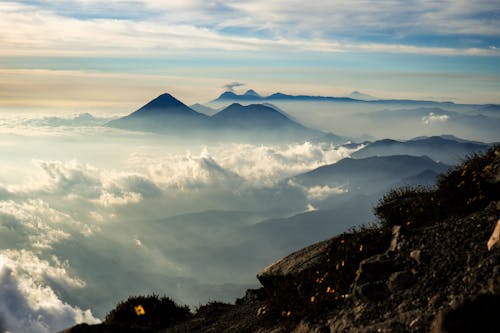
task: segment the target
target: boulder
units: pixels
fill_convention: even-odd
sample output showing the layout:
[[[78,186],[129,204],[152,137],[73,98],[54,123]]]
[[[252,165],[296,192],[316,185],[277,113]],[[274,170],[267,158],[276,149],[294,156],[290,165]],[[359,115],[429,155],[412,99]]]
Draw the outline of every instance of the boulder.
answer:
[[[493,232],[487,243],[488,250],[490,251],[496,248],[500,247],[500,219],[499,219]]]
[[[300,281],[303,276],[307,276],[327,260],[327,250],[335,239],[331,239],[306,247],[287,256],[272,264],[256,275],[265,290],[273,294],[276,292],[290,287],[289,285],[292,281],[296,289],[300,289]]]
[[[414,277],[413,274],[407,271],[399,271],[394,273],[392,273],[387,282],[387,286],[388,288],[391,292],[395,292],[403,290],[408,288],[412,285],[414,281]]]

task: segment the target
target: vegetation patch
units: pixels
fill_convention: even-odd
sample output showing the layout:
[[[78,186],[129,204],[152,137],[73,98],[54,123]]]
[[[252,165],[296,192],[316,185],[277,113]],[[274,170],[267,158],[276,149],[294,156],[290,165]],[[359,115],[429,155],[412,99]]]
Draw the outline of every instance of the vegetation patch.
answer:
[[[160,297],[154,294],[146,296],[136,296],[130,297],[125,301],[120,302],[106,317],[104,323],[111,326],[122,326],[131,329],[156,330],[168,327],[172,325],[185,320],[191,317],[191,313],[188,307],[179,305],[167,297]]]
[[[496,179],[500,165],[500,146],[495,146],[483,154],[477,154],[470,156],[460,165],[451,169],[439,177],[436,189],[417,187],[405,187],[392,190],[381,199],[374,210],[375,214],[380,220],[383,227],[390,227],[400,225],[405,228],[409,228],[421,226],[433,221],[437,221],[450,216],[464,216],[472,212],[483,209],[491,202],[500,199],[500,190]]]

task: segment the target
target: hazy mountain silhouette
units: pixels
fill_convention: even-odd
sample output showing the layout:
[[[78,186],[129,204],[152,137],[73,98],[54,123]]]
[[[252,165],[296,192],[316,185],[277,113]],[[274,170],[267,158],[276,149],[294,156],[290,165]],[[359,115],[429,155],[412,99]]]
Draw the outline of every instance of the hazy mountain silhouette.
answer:
[[[252,93],[248,94],[249,90],[244,94],[238,94],[231,91],[227,91],[209,103],[226,103],[235,102],[258,101],[291,101],[314,102],[321,102],[364,103],[368,103],[376,105],[381,105],[385,104],[392,105],[431,107],[453,106],[457,105],[452,102],[440,102],[424,100],[398,99],[378,99],[375,97],[355,91],[348,97],[323,96],[301,95],[292,95],[279,92],[266,96],[256,95]],[[482,107],[479,104],[478,107]]]
[[[255,97],[260,98],[261,96],[256,92],[252,89],[247,90],[244,94],[244,96],[253,97]]]
[[[359,158],[363,158],[371,156],[409,155],[416,156],[421,156],[425,155],[436,161],[439,161],[449,165],[453,165],[458,163],[468,155],[478,152],[485,151],[491,146],[487,144],[465,141],[467,140],[456,139],[451,136],[433,136],[431,137],[421,137],[406,141],[399,141],[387,139],[376,141],[367,145],[367,146],[352,154],[352,157]]]
[[[275,93],[269,96],[264,97],[257,94],[252,94],[253,90],[249,90],[244,94],[237,94],[233,92],[228,91],[223,93],[216,99],[211,102],[225,102],[252,101],[276,101],[280,100],[291,101],[331,101],[356,102],[362,102],[348,97],[313,96],[305,95],[291,95],[280,93]]]
[[[213,108],[207,106],[199,103],[198,103],[188,106],[195,111],[206,115],[211,116],[215,114],[220,111],[220,110]]]
[[[354,99],[368,101],[378,100],[378,98],[367,94],[356,91],[353,91],[352,93],[347,96],[348,97]]]
[[[187,130],[192,131],[200,127],[207,127],[211,125],[210,117],[195,111],[168,93],[159,96],[129,115],[109,122],[107,125],[111,127],[133,130],[168,133],[169,132],[177,132],[180,130]]]
[[[297,183],[307,187],[322,186],[343,186],[349,193],[354,192],[359,192],[368,195],[387,189],[409,177],[416,176],[425,171],[429,170],[437,173],[441,173],[447,170],[449,166],[445,164],[434,161],[427,156],[423,156],[393,155],[395,156],[369,157],[360,159],[346,158],[341,160],[334,164],[323,166],[309,172],[293,177],[292,180]]]
[[[169,94],[163,94],[156,98],[128,116],[111,121],[108,126],[131,130],[145,131],[161,133],[182,134],[186,133],[207,135],[217,133],[217,138],[237,137],[241,139],[255,139],[300,140],[324,135],[323,132],[308,128],[290,119],[276,108],[260,104],[254,104],[246,106],[236,103],[229,106],[212,116],[208,116],[192,109]],[[250,90],[249,95],[256,96]],[[198,104],[197,108],[201,110]]]

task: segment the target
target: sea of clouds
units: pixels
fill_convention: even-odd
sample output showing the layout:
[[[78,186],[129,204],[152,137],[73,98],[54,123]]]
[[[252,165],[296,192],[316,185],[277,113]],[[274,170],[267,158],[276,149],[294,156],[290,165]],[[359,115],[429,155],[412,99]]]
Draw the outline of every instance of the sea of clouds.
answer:
[[[219,251],[209,246],[236,246],[244,256],[246,236],[241,230],[246,225],[271,216],[287,216],[298,212],[311,210],[316,201],[343,192],[342,188],[317,187],[307,188],[294,184],[288,178],[349,156],[355,150],[326,143],[299,142],[285,145],[228,143],[194,142],[170,139],[157,135],[114,130],[101,126],[106,120],[88,115],[78,115],[72,118],[49,117],[33,119],[10,118],[0,120],[0,170],[0,319],[9,332],[53,332],[80,322],[96,323],[121,298],[134,292],[154,291],[162,294],[167,287],[171,296],[189,304],[195,304],[214,297],[234,297],[243,287],[254,284],[254,270],[251,276],[245,271],[231,273],[231,259],[220,260],[205,268],[205,279],[199,276],[198,254],[190,251],[207,242],[210,251]],[[182,214],[212,211],[245,211],[240,219],[212,234],[215,226],[205,230],[159,226],[157,221]],[[111,283],[112,279],[119,279],[126,271],[131,280]],[[117,290],[104,291],[115,283]]]

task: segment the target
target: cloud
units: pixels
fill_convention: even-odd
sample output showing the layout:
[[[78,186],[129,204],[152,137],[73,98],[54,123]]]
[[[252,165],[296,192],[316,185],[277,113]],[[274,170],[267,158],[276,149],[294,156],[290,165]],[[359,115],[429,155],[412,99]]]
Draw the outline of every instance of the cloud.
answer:
[[[58,195],[67,200],[85,200],[107,207],[125,205],[132,203],[138,203],[145,197],[157,196],[161,191],[159,187],[144,176],[136,173],[101,170],[88,164],[79,162],[75,160],[67,161],[48,161],[38,160],[33,162],[41,171],[37,176],[24,184],[9,186],[8,190],[13,193],[26,196],[35,194],[42,195]]]
[[[426,116],[422,117],[422,122],[427,125],[433,124],[436,123],[442,123],[446,122],[451,118],[447,115],[437,115],[431,112]]]
[[[238,87],[245,86],[245,83],[236,82],[232,82],[224,85],[223,88],[224,88],[228,91],[234,91],[234,88]]]
[[[207,188],[213,189],[228,188],[236,188],[243,183],[243,179],[238,174],[223,166],[204,148],[197,157],[189,152],[183,156],[181,155],[168,155],[161,158],[155,156],[140,154],[133,154],[130,158],[129,162],[136,166],[148,165],[147,173],[149,178],[162,189],[167,190],[177,190],[186,191]]]
[[[206,2],[193,0],[181,5],[161,1],[144,0],[111,2],[95,1],[58,1],[51,4],[15,1],[0,4],[0,29],[3,33],[0,39],[4,54],[40,53],[59,54],[79,54],[83,53],[118,54],[170,53],[174,50],[212,50],[267,51],[271,50],[339,52],[345,51],[437,54],[498,55],[498,51],[489,48],[489,40],[499,36],[500,24],[491,13],[498,13],[498,7],[493,1],[479,0],[474,2],[454,1],[392,1],[385,3],[372,0],[356,2],[344,0],[333,1],[326,3],[307,3],[297,0],[210,1]],[[459,40],[437,48],[432,40],[441,36],[452,36]],[[423,35],[430,36],[427,44],[412,42]],[[467,36],[485,43],[463,43]]]
[[[235,144],[214,148],[214,154],[217,158],[220,164],[225,168],[233,171],[243,178],[248,182],[257,187],[266,186],[272,186],[285,178],[314,169],[323,165],[332,164],[343,158],[350,156],[356,149],[348,149],[344,147],[337,147],[327,144],[304,142],[304,143],[284,145],[285,146],[243,144]]]
[[[29,200],[22,202],[17,202],[12,200],[0,201],[0,230],[2,230],[3,237],[12,238],[4,241],[9,242],[13,240],[24,245],[26,248],[43,249],[50,249],[52,245],[66,239],[70,238],[70,232],[76,231],[85,235],[90,235],[93,231],[91,227],[83,224],[75,220],[69,215],[51,208],[45,201],[39,200]]]
[[[88,113],[83,113],[74,116],[66,117],[57,117],[53,116],[49,117],[44,117],[36,119],[29,119],[25,120],[21,125],[32,126],[41,126],[54,127],[69,126],[73,127],[92,126],[102,126],[114,118],[102,118],[96,117]]]
[[[345,187],[341,186],[335,187],[330,187],[326,185],[324,186],[316,186],[304,189],[306,190],[307,196],[308,199],[314,201],[320,201],[325,199],[331,196],[331,195],[338,194],[346,193],[348,191]]]
[[[85,285],[81,280],[70,277],[67,272],[66,264],[61,263],[55,256],[51,262],[39,258],[29,251],[0,250],[0,312],[6,330],[12,332],[38,333],[55,332],[82,322],[93,323],[99,323],[98,319],[93,316],[91,311],[72,306],[62,301],[48,284],[47,281],[57,284],[61,284],[73,288],[81,288]]]

